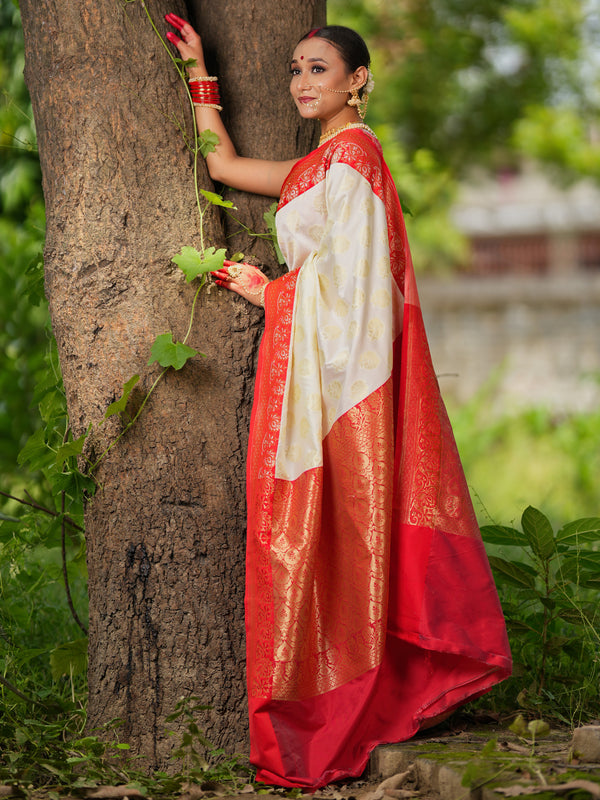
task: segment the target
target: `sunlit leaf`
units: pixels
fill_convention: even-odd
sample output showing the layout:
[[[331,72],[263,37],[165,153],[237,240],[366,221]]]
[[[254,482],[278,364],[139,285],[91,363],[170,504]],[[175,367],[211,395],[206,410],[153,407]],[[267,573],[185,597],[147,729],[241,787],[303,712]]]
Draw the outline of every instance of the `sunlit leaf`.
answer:
[[[206,158],[207,154],[215,151],[216,147],[220,142],[220,138],[216,133],[209,129],[207,129],[198,134],[197,139],[197,144],[203,157]]]
[[[227,208],[236,208],[232,201],[224,200],[222,196],[213,192],[207,191],[209,190],[200,189],[200,193],[213,205]]]
[[[180,253],[174,256],[171,260],[183,271],[186,276],[186,281],[189,283],[197,277],[218,269],[223,266],[226,250],[221,248],[217,250],[213,247],[207,248],[202,255],[196,248],[188,246],[183,246]]]

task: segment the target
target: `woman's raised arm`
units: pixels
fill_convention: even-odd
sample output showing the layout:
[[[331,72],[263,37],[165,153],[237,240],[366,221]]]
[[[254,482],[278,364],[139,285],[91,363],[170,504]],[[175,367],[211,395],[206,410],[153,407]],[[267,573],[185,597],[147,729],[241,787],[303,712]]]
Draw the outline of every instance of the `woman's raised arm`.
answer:
[[[195,113],[199,131],[209,129],[219,136],[219,142],[214,152],[209,153],[206,159],[209,172],[212,178],[233,188],[272,197],[279,197],[283,182],[296,160],[282,161],[273,161],[240,157],[237,153],[217,109],[202,105],[195,105]],[[205,64],[201,38],[191,25],[173,13],[165,15],[165,20],[179,32],[179,36],[171,31],[166,34],[167,38],[178,50],[183,61],[194,59],[197,65],[188,67],[189,78],[207,77],[208,73]]]

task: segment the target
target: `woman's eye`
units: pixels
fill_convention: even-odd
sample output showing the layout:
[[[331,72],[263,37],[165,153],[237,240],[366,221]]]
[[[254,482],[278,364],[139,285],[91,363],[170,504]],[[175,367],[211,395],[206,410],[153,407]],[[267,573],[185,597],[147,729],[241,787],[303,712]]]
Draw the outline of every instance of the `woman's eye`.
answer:
[[[325,71],[323,66],[318,65],[314,65],[312,69],[313,72],[321,73]]]
[[[300,70],[297,68],[292,68],[291,71],[290,70],[292,76],[298,75],[300,74]]]

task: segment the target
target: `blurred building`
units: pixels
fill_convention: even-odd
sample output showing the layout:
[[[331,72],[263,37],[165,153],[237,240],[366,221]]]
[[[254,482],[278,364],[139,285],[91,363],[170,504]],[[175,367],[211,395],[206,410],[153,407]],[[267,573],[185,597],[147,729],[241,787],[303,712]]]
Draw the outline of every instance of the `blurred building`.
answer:
[[[600,270],[600,188],[591,181],[581,181],[569,186],[561,187],[533,167],[526,165],[520,172],[507,171],[496,175],[476,175],[462,187],[452,215],[456,225],[469,239],[471,252],[470,271],[478,275],[509,274],[531,275],[572,273],[581,270]]]
[[[562,189],[529,167],[519,174],[504,173],[498,177],[478,177],[462,188],[452,218],[470,241],[471,258],[465,272],[448,278],[420,278],[420,291],[433,359],[443,393],[463,403],[486,386],[493,386],[493,411],[501,412],[520,407],[543,406],[560,413],[596,410],[600,404],[600,187],[584,181]]]

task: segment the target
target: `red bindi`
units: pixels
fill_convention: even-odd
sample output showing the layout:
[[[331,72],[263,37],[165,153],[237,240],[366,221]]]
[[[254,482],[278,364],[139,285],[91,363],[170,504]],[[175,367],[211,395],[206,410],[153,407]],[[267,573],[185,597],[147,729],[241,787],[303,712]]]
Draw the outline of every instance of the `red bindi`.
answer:
[[[304,56],[302,56],[301,55],[300,60],[304,60]]]

